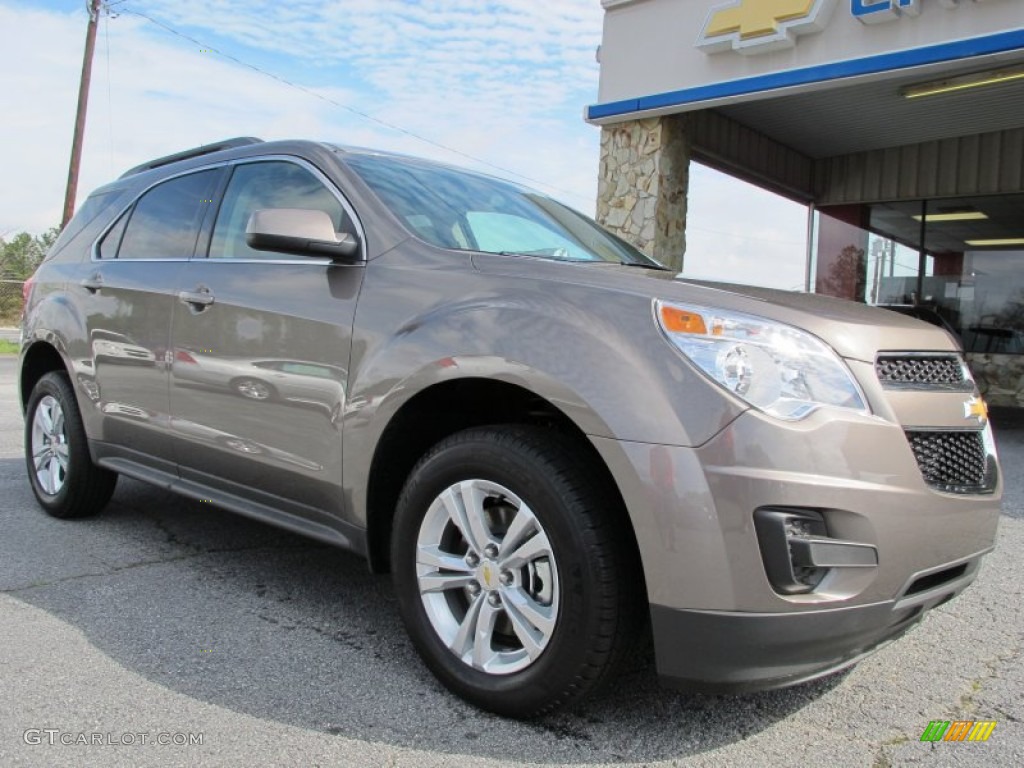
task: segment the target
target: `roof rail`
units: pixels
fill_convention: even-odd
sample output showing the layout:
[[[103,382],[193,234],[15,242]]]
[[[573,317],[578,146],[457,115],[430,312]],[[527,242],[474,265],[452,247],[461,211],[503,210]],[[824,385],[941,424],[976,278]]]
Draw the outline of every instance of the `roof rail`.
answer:
[[[173,163],[184,160],[202,156],[214,152],[262,143],[262,140],[254,137],[237,137],[203,145],[155,159],[136,166],[123,173],[120,178],[124,178]]]

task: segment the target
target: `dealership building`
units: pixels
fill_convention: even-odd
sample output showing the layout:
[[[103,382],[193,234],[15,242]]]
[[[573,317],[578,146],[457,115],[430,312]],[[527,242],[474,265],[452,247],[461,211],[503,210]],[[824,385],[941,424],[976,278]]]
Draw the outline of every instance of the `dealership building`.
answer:
[[[598,217],[608,227],[666,263],[681,268],[685,254],[686,204],[691,159],[808,205],[807,289],[847,299],[904,309],[951,328],[959,337],[990,404],[1024,406],[1024,0],[602,0],[605,11],[599,102],[587,108],[587,120],[602,127]],[[743,228],[743,211],[736,211],[736,229]]]

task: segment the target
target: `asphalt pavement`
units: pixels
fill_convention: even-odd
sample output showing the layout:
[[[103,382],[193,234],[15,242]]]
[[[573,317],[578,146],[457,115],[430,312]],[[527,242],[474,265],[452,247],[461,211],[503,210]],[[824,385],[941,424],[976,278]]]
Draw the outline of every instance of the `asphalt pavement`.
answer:
[[[526,724],[477,712],[441,688],[419,661],[402,630],[389,580],[370,575],[359,558],[124,478],[104,515],[84,522],[51,520],[35,505],[25,475],[13,358],[0,358],[0,765],[7,766],[451,766],[588,765],[771,766],[1024,766],[1024,666],[1021,662],[1024,539],[1024,418],[1002,418],[997,433],[1008,485],[997,550],[987,558],[978,581],[964,595],[929,614],[922,626],[845,673],[789,690],[737,697],[687,696],[659,689],[648,658],[639,658],[610,691],[578,710]],[[998,723],[986,743],[920,742],[920,736],[931,720],[990,720]]]

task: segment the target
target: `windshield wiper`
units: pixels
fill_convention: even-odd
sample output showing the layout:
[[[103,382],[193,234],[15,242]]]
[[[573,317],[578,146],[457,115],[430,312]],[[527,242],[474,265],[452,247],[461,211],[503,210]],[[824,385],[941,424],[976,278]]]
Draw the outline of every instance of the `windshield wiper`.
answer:
[[[598,259],[583,259],[559,256],[544,252],[545,249],[534,251],[498,251],[497,255],[518,257],[523,256],[561,262],[567,262],[576,264],[609,265],[617,265],[662,271],[674,271],[669,268],[653,262],[633,262],[622,260],[617,262]]]
[[[674,271],[667,267],[656,263],[634,262],[622,261],[619,263],[623,266],[640,268],[661,271]]]
[[[517,257],[524,256],[541,259],[561,262],[578,263],[601,263],[596,260],[582,259],[555,256],[535,251],[534,252],[524,251],[499,251],[497,255],[506,256],[512,256]]]

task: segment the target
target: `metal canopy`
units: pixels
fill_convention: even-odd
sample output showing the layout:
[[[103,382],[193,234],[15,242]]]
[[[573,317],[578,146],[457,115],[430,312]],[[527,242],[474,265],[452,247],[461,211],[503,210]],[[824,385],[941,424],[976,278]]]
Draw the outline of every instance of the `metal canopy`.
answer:
[[[973,66],[949,67],[941,74],[913,75],[804,93],[718,107],[716,111],[773,139],[809,157],[816,159],[930,141],[1024,127],[1024,80],[913,99],[904,98],[900,92],[905,86],[934,81],[951,76],[979,71],[976,61]],[[998,65],[988,64],[983,70],[1014,63],[1005,59]],[[1024,61],[1024,53],[1015,60]]]

